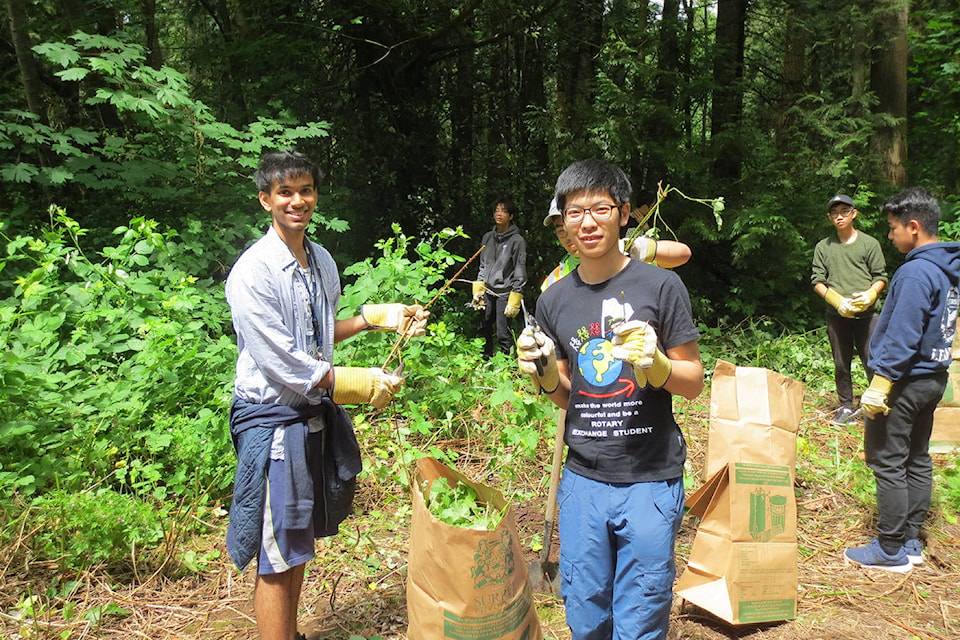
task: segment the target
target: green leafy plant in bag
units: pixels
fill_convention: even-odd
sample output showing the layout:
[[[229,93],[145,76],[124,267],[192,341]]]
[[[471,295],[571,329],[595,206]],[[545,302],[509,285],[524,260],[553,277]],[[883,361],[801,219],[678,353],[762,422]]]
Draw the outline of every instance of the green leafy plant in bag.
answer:
[[[424,481],[421,487],[428,509],[435,518],[452,526],[476,530],[496,530],[505,512],[478,499],[476,492],[466,484],[458,483],[452,487],[446,478],[440,477],[430,482]]]

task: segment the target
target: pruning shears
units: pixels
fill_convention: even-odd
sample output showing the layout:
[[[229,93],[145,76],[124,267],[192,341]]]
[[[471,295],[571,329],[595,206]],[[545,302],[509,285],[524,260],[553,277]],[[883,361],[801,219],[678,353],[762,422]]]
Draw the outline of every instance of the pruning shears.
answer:
[[[401,362],[401,363],[395,370],[391,372],[391,375],[395,376],[402,379],[406,379],[410,374],[410,372],[404,373],[405,367],[405,362]]]
[[[541,331],[535,317],[528,313],[525,305],[525,301],[521,298],[521,306],[524,316],[525,325],[535,331]],[[547,356],[541,355],[535,362],[538,375],[543,375],[545,366],[547,362]]]

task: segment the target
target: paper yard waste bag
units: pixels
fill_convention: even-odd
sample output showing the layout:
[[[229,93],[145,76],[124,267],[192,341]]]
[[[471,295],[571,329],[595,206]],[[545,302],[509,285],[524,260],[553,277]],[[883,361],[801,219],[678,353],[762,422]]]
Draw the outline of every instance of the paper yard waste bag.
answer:
[[[794,472],[796,460],[796,434],[800,423],[802,408],[803,383],[765,368],[739,367],[729,362],[718,360],[712,380],[707,454],[702,478],[705,482],[730,462],[748,462],[788,466]]]
[[[960,361],[953,361],[948,369],[948,380],[942,397],[938,405],[942,407],[960,407]]]
[[[960,448],[960,407],[950,406],[938,406],[934,411],[932,432],[929,444],[929,452],[938,454],[949,453]]]
[[[685,501],[690,514],[701,519],[686,567],[676,587],[676,594],[733,625],[795,619],[798,576],[796,530],[796,506],[791,469],[785,466],[744,463],[729,463]]]
[[[438,520],[429,511],[420,488],[423,481],[430,482],[444,476],[452,486],[463,482],[475,491],[479,499],[502,510],[507,504],[501,492],[471,481],[461,474],[432,458],[423,458],[417,461],[417,472],[413,486],[413,509],[408,558],[407,597],[408,625],[407,636],[408,640],[542,640],[542,633],[533,600],[526,566],[512,510],[508,509],[495,531],[476,530],[452,526]]]
[[[948,368],[948,380],[942,397],[934,413],[932,431],[929,446],[930,453],[949,453],[960,447],[960,361],[954,360]],[[953,345],[957,344],[956,336]]]

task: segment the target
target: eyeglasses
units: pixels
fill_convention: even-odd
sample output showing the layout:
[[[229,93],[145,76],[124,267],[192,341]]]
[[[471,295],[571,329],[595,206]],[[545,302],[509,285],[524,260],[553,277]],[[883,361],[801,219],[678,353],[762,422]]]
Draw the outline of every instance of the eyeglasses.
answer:
[[[567,208],[563,211],[563,216],[565,221],[574,223],[581,222],[586,214],[590,213],[595,221],[602,221],[608,219],[612,214],[614,209],[618,209],[622,206],[610,203],[597,203],[588,208],[573,207]]]
[[[830,211],[827,216],[832,219],[836,219],[840,217],[846,217],[852,215],[856,209],[847,209],[849,210],[837,211]]]

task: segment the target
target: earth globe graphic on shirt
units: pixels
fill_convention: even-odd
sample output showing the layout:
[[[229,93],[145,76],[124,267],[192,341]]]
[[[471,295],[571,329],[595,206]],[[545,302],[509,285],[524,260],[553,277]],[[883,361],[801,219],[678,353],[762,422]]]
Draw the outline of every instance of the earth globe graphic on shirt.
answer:
[[[605,387],[617,381],[622,371],[623,361],[613,358],[611,354],[613,344],[605,338],[596,337],[583,344],[579,351],[578,360],[579,370],[584,380],[595,386]]]

